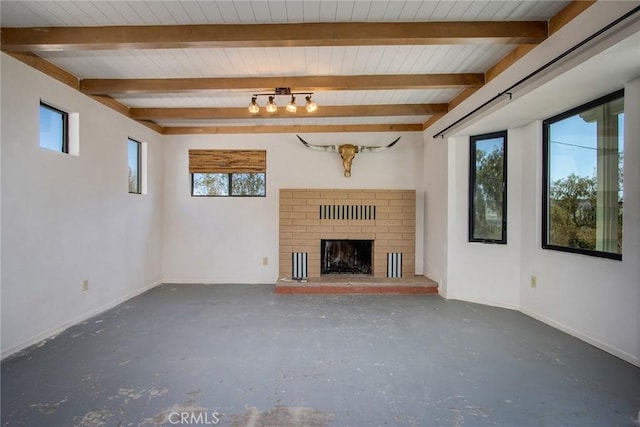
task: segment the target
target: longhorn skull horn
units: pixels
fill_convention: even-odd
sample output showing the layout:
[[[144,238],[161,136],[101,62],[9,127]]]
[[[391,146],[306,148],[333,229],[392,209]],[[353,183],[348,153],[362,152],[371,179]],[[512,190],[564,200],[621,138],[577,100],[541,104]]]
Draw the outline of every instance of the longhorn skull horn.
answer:
[[[359,152],[361,153],[370,152],[378,152],[386,150],[390,148],[396,144],[399,140],[402,137],[400,136],[388,145],[384,146],[358,146]]]
[[[307,147],[311,149],[316,151],[327,152],[339,152],[339,146],[337,145],[317,145],[309,143],[302,138],[298,135],[296,135],[301,142]]]
[[[298,135],[296,135],[301,142],[307,147],[316,151],[329,152],[335,152],[339,153],[342,159],[344,170],[344,177],[350,177],[351,173],[351,166],[356,154],[360,152],[376,152],[383,151],[395,145],[400,138],[399,137],[387,146],[357,146],[352,144],[332,145],[317,145],[308,143]]]

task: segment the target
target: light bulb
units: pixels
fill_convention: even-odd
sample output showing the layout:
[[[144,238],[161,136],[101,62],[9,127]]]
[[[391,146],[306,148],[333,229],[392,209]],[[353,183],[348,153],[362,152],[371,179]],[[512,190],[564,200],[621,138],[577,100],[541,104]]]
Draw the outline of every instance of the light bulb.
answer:
[[[255,114],[259,113],[259,107],[256,102],[257,98],[258,97],[252,97],[252,100],[248,108],[250,113]]]
[[[306,110],[310,113],[316,111],[318,107],[317,108],[317,104],[313,101],[312,102],[311,96],[308,96],[304,99],[306,99]]]
[[[292,98],[290,103],[286,105],[286,110],[291,113],[295,113],[297,111],[297,107],[295,103],[295,96],[292,95]]]
[[[277,110],[277,106],[274,101],[274,97],[273,96],[269,96],[269,100],[266,106],[266,108],[267,112],[271,113],[275,113]]]

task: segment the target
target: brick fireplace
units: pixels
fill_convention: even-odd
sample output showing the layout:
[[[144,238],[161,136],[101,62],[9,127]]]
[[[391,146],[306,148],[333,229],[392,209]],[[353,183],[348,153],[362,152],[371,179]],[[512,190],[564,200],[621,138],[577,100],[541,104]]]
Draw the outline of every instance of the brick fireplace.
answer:
[[[299,275],[297,263],[304,263],[305,272],[308,277],[321,277],[322,241],[371,241],[371,275],[378,278],[395,277],[413,277],[415,273],[415,232],[416,210],[415,203],[416,195],[415,190],[347,190],[325,189],[281,189],[280,193],[279,214],[279,237],[280,277],[290,278]]]

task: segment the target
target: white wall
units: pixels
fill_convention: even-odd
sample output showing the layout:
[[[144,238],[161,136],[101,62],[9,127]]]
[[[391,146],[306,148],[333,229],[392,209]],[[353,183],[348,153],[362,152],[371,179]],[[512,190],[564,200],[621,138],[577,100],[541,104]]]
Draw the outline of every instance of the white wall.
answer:
[[[393,148],[381,153],[361,153],[355,158],[350,179],[343,176],[342,163],[338,154],[313,151],[303,146],[293,134],[174,136],[165,137],[165,173],[163,278],[165,282],[184,283],[274,283],[278,276],[278,205],[280,188],[354,188],[417,189],[417,273],[422,274],[423,204],[422,177],[422,133],[399,133],[403,137]],[[188,167],[188,149],[267,149],[267,197],[252,198],[191,197]],[[302,135],[308,142],[321,145],[348,143],[370,145],[386,145],[398,137],[397,133],[366,133],[332,134],[315,133]],[[264,257],[270,259],[267,266],[261,265]]]
[[[460,136],[448,138],[448,210],[445,222],[447,231],[446,280],[446,297],[517,309],[542,321],[591,343],[636,365],[640,365],[640,220],[640,170],[636,167],[640,154],[640,122],[631,118],[640,116],[640,78],[625,85],[625,147],[623,260],[619,261],[541,249],[542,122],[537,120],[527,125],[508,129],[508,244],[498,245],[468,242],[468,212],[469,136]],[[536,276],[537,288],[531,288],[531,276]],[[576,105],[566,105],[567,110]],[[427,218],[433,212],[429,208]]]
[[[542,122],[538,121],[508,131],[508,245],[495,245],[467,242],[469,137],[448,138],[449,169],[449,185],[447,231],[447,280],[446,297],[498,306],[514,308],[589,342],[636,365],[640,365],[640,222],[640,172],[636,166],[640,155],[640,122],[627,119],[625,123],[624,236],[623,262],[541,249]],[[626,85],[625,98],[625,114],[627,118],[640,116],[640,78]],[[531,276],[536,276],[537,288],[530,287]]]
[[[637,48],[640,38],[637,19],[617,27],[550,69],[513,91],[513,98],[504,97],[448,131],[444,140],[432,136],[526,75],[631,9],[634,5],[628,2],[597,2],[573,22],[540,45],[514,66],[489,83],[425,133],[425,183],[427,206],[425,213],[425,273],[440,282],[440,293],[445,297],[514,308],[589,342],[640,367],[640,171],[637,165],[640,158],[640,122],[634,118],[640,117],[640,67]],[[541,249],[542,120],[612,92],[625,86],[625,141],[623,262]],[[492,245],[467,242],[468,215],[469,136],[507,129],[508,133],[508,245]],[[537,288],[530,287],[532,274],[537,277]],[[434,198],[443,199],[447,206],[432,202]]]
[[[424,210],[425,214],[424,223],[424,275],[438,282],[440,295],[447,297],[447,256],[448,244],[447,240],[448,192],[448,146],[446,140],[429,138],[425,138],[424,149]]]
[[[160,135],[2,53],[1,58],[2,86],[2,179],[2,355],[7,355],[47,337],[89,316],[112,306],[160,282],[162,253],[162,174],[163,154]],[[39,148],[39,103],[40,99],[71,112],[80,112],[80,156],[75,156]],[[127,166],[127,137],[148,143],[148,195],[128,195]],[[89,280],[89,291],[82,292],[82,280]]]
[[[510,308],[517,308],[519,304],[519,288],[513,285],[519,282],[521,263],[520,254],[521,236],[520,229],[521,179],[521,132],[517,130],[509,130],[507,137],[507,244],[488,244],[468,241],[469,155],[469,137],[448,138],[449,178],[447,244],[447,258],[448,262],[447,279],[447,297]]]
[[[524,151],[524,158],[537,161],[522,162],[524,181],[521,222],[523,239],[522,255],[523,265],[520,284],[521,292],[521,308],[523,312],[562,329],[635,364],[640,365],[640,175],[637,165],[640,158],[640,122],[632,119],[640,116],[640,78],[625,86],[625,152],[624,187],[623,261],[618,261],[541,249],[541,200],[538,196],[541,191],[541,122],[536,122],[526,128],[521,144]],[[530,287],[531,274],[537,277],[536,289]]]

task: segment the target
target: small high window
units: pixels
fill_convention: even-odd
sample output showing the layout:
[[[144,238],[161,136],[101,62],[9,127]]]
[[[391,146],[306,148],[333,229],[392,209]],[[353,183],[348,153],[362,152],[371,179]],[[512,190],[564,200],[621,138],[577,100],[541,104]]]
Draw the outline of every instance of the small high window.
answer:
[[[266,193],[266,151],[262,150],[189,150],[189,166],[192,179],[191,196],[253,196],[264,197]]]
[[[55,151],[62,153],[69,153],[69,114],[40,101],[40,118],[39,122],[40,132],[40,147]]]
[[[543,211],[542,242],[543,248],[622,260],[624,111],[624,92],[621,90],[543,121]]]
[[[507,164],[506,160],[507,150],[507,131],[502,131],[494,133],[475,136],[470,138],[470,172],[469,195],[469,242],[497,243],[507,244]]]
[[[130,138],[128,140],[128,187],[129,193],[137,194],[141,194],[141,143]]]

